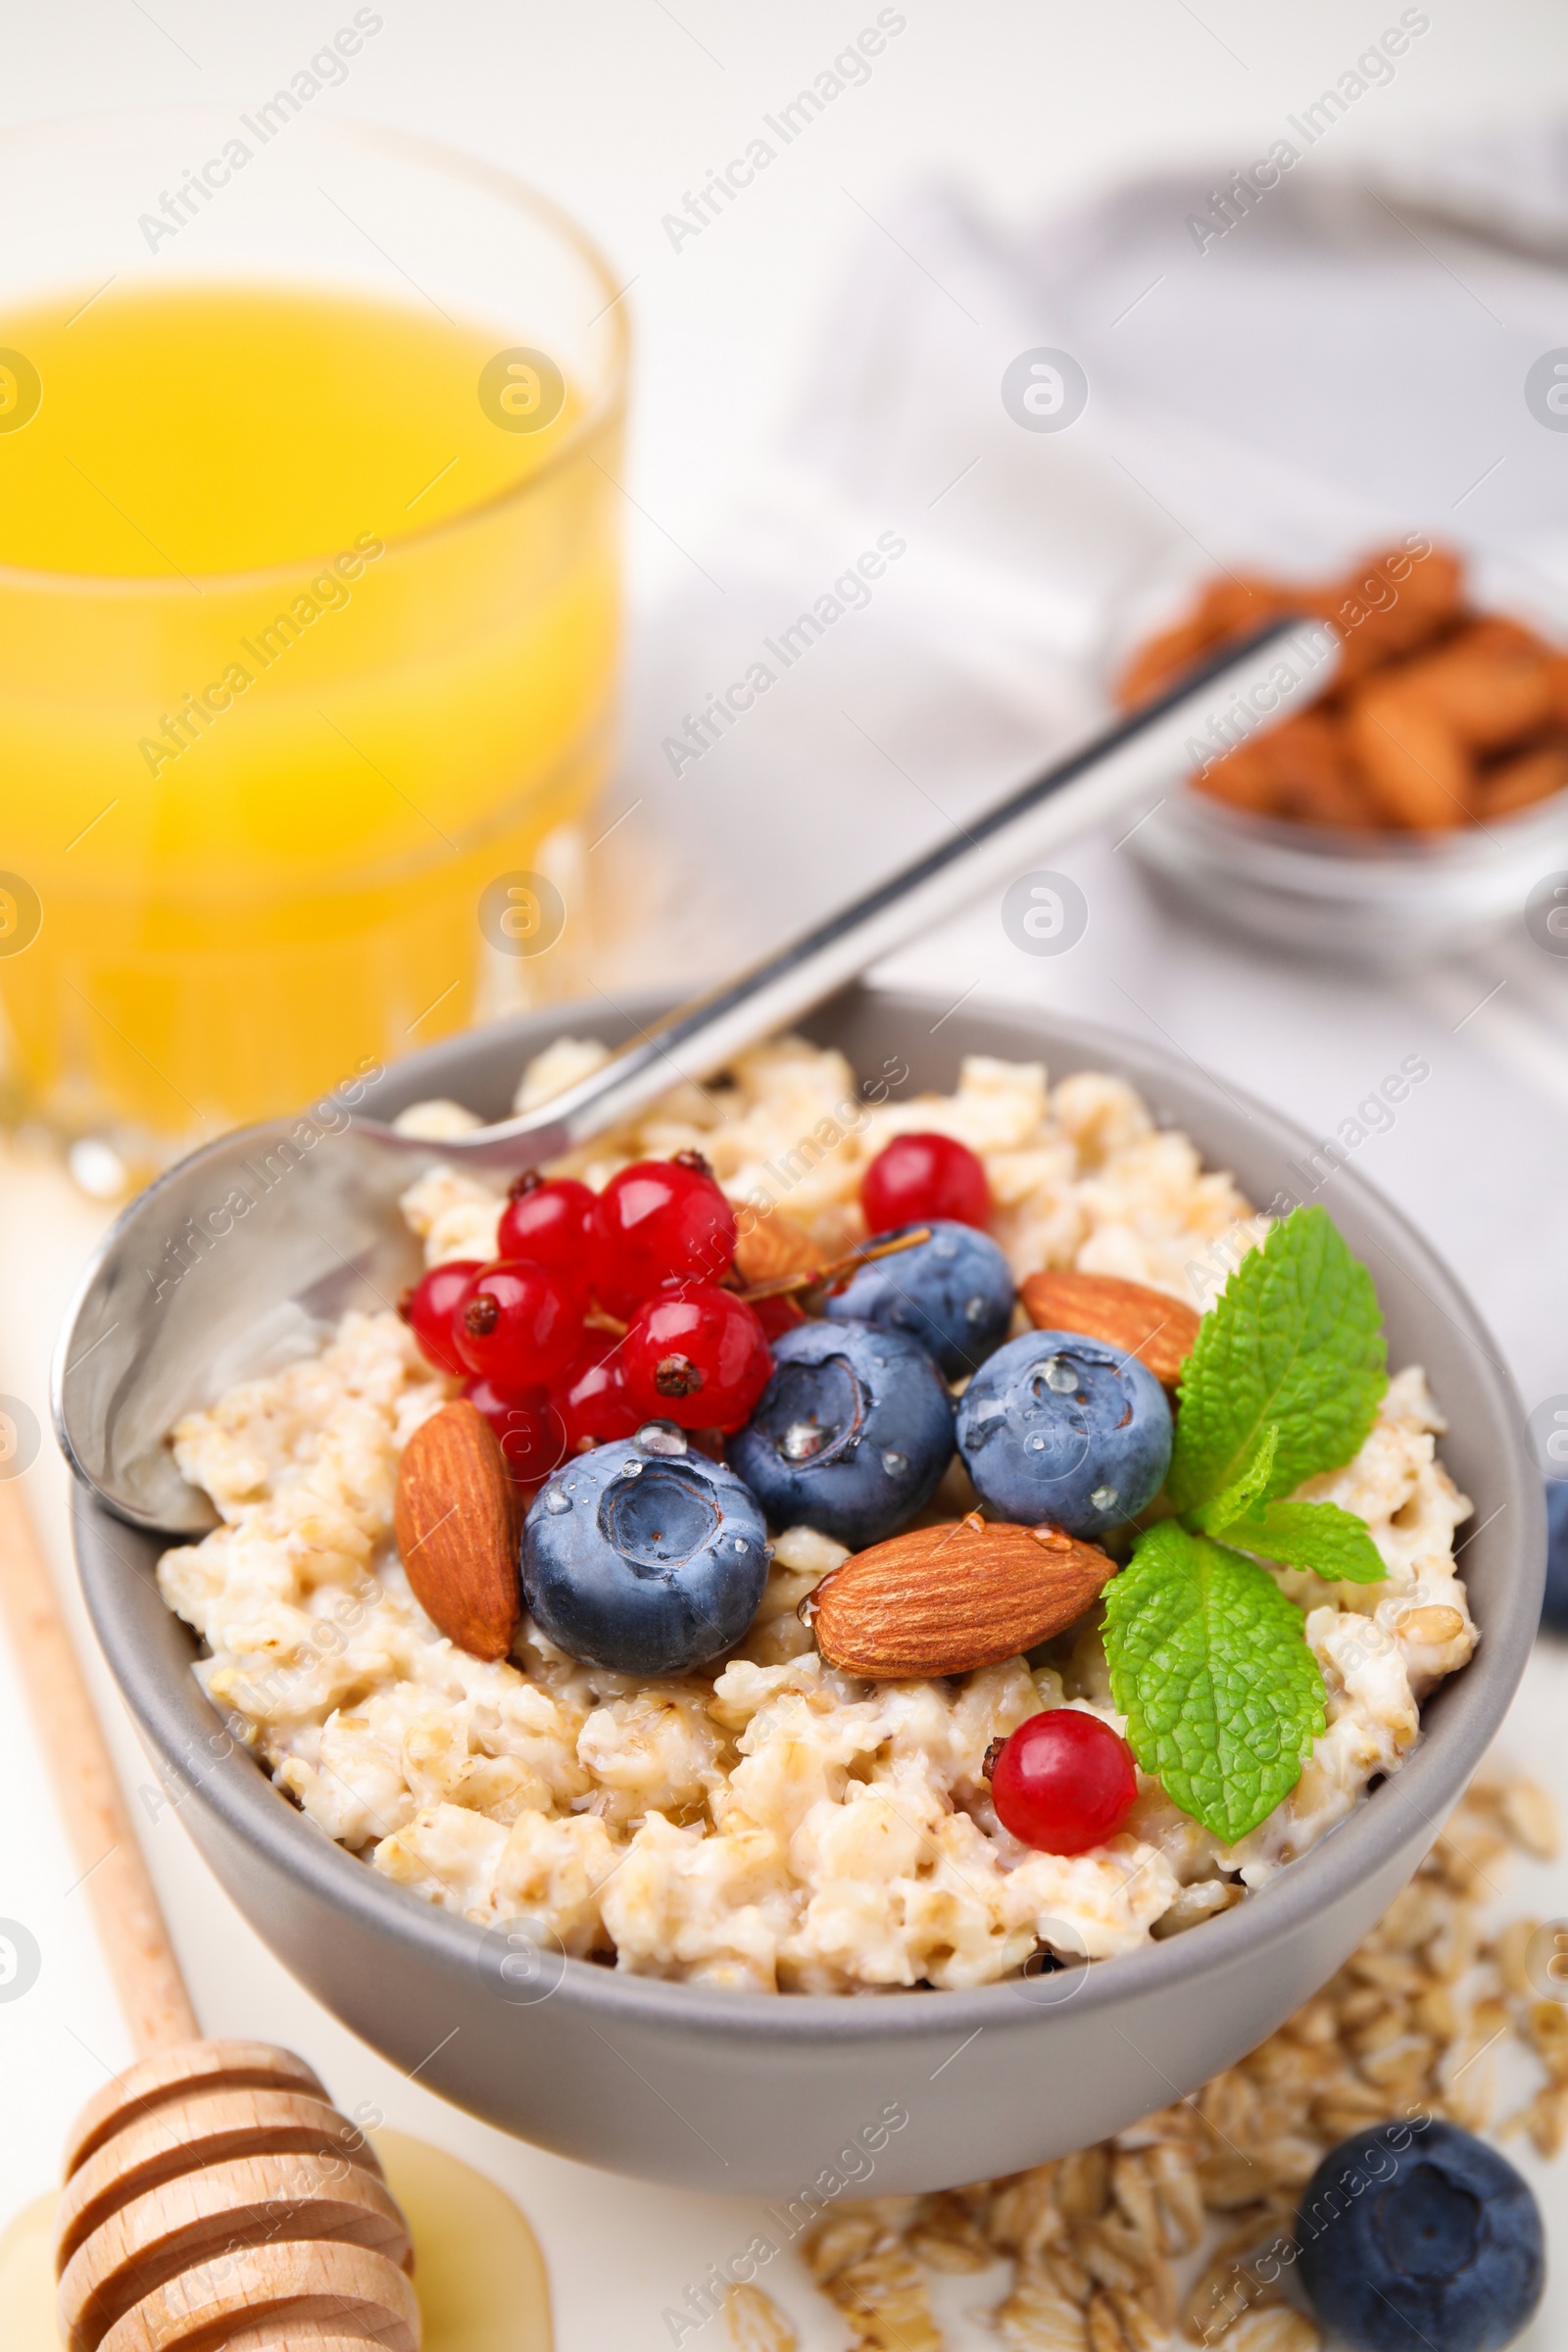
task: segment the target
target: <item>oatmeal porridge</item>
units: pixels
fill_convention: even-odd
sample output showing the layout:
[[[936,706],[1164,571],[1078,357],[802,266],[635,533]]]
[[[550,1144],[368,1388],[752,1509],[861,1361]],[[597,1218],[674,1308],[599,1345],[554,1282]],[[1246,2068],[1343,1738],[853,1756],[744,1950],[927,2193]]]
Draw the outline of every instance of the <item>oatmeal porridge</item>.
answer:
[[[772,1509],[746,1630],[719,1653],[670,1671],[625,1670],[521,1612],[503,1655],[479,1656],[446,1636],[421,1604],[393,1536],[405,1449],[459,1393],[399,1314],[350,1312],[318,1353],[231,1392],[172,1433],[179,1469],[216,1503],[222,1524],[160,1561],[162,1593],[205,1644],[196,1674],[215,1704],[311,1822],[394,1882],[475,1922],[538,1919],[568,1953],[642,1974],[767,1992],[863,1992],[980,1985],[1019,1973],[1042,1948],[1098,1961],[1192,1927],[1243,1899],[1341,1822],[1414,1746],[1426,1691],[1469,1658],[1476,1640],[1452,1547],[1469,1507],[1436,1455],[1444,1421],[1418,1367],[1373,1377],[1353,1452],[1287,1489],[1284,1503],[1338,1506],[1315,1524],[1355,1529],[1361,1566],[1324,1574],[1264,1552],[1267,1502],[1243,1500],[1236,1520],[1178,1540],[1263,1578],[1308,1666],[1306,1692],[1282,1649],[1287,1790],[1238,1837],[1220,1802],[1179,1804],[1144,1752],[1145,1694],[1130,1702],[1100,1602],[1010,1655],[905,1680],[853,1674],[827,1661],[811,1628],[811,1597],[827,1579],[906,1540],[851,1537]],[[1233,1293],[1272,1246],[1270,1222],[1117,1078],[970,1058],[953,1095],[866,1104],[842,1055],[787,1039],[742,1056],[723,1086],[679,1089],[633,1125],[551,1166],[602,1200],[619,1172],[652,1161],[702,1167],[742,1215],[771,1211],[809,1246],[815,1280],[849,1264],[857,1286],[898,1256],[870,1259],[861,1202],[866,1176],[899,1139],[948,1139],[985,1172],[989,1234],[1014,1281],[1059,1267],[1192,1309]],[[1072,1713],[1140,1758],[1111,1834],[1057,1851],[1004,1823],[999,1749],[1026,1724]],[[898,1326],[799,1320],[800,1275],[750,1286],[756,1312],[786,1302],[769,1327],[778,1367],[726,1446],[739,1468],[787,1368],[810,1367],[799,1334],[878,1329],[985,1435],[980,1389],[1033,1334],[1021,1304],[1010,1307],[980,1369],[942,1376]],[[429,1268],[490,1265],[507,1200],[496,1181],[437,1164],[403,1202]],[[903,1524],[913,1530],[1022,1519],[988,1498],[986,1460],[959,1440]],[[597,1455],[581,1437],[558,1464],[535,1464],[524,1547],[569,1528]],[[1144,1382],[1152,1417],[1169,1414],[1153,1375],[1086,1345],[1073,1429],[1094,1428],[1093,1380]],[[518,1102],[543,1101],[604,1058],[599,1046],[563,1040],[527,1070]],[[1072,1528],[1078,1553],[1103,1532],[1109,1579],[1128,1548],[1103,1476]],[[655,1445],[703,1466],[721,1449],[690,1413]],[[475,1122],[457,1105],[429,1104],[404,1121],[435,1141]],[[1288,1426],[1249,1451],[1242,1486],[1259,1496]],[[612,1354],[628,1318],[599,1317]]]

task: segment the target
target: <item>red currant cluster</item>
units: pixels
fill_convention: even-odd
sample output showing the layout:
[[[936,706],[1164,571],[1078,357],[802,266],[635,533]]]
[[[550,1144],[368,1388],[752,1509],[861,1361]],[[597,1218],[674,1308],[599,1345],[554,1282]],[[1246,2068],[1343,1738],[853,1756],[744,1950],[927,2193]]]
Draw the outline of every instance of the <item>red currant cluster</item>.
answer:
[[[596,1196],[579,1181],[525,1172],[512,1186],[491,1263],[454,1259],[430,1270],[407,1297],[402,1309],[428,1360],[465,1383],[464,1392],[492,1424],[516,1483],[535,1486],[567,1455],[628,1436],[651,1417],[727,1434],[746,1423],[772,1371],[767,1341],[803,1318],[787,1298],[765,1298],[755,1308],[720,1285],[735,1255],[734,1211],[699,1152],[626,1166]],[[868,1232],[934,1217],[984,1225],[991,1205],[983,1166],[965,1147],[938,1134],[900,1136],[871,1161],[860,1197]]]
[[[731,1206],[699,1153],[624,1167],[597,1197],[581,1182],[527,1173],[515,1180],[500,1221],[495,1261],[453,1260],[429,1270],[404,1301],[403,1311],[427,1358],[465,1383],[464,1393],[491,1423],[516,1483],[530,1487],[546,1477],[564,1456],[628,1436],[653,1417],[695,1429],[730,1431],[745,1423],[770,1376],[771,1358],[761,1324],[751,1306],[719,1283],[733,1260],[737,1229]]]

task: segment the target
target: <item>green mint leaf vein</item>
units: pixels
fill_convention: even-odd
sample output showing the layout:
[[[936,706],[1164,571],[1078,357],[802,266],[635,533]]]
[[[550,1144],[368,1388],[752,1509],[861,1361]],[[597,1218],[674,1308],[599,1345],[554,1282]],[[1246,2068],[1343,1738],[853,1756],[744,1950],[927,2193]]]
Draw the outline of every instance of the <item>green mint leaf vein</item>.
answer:
[[[1274,1499],[1258,1510],[1239,1515],[1228,1523],[1225,1531],[1230,1542],[1292,1568],[1311,1570],[1322,1578],[1367,1584],[1383,1581],[1387,1571],[1364,1520],[1333,1503]]]
[[[1376,1290],[1321,1206],[1298,1208],[1241,1261],[1212,1309],[1202,1319],[1179,1388],[1180,1409],[1166,1492],[1179,1512],[1193,1512],[1244,1478],[1268,1423],[1279,1432],[1260,1500],[1288,1494],[1307,1478],[1340,1466],[1354,1454],[1371,1427],[1388,1381]]]
[[[1129,1564],[1106,1589],[1104,1636],[1113,1695],[1139,1765],[1158,1779],[1175,1804],[1230,1845],[1254,1827],[1295,1788],[1313,1740],[1325,1728],[1323,1679],[1304,1641],[1302,1617],[1264,1567],[1241,1553],[1164,1520],[1143,1536]]]
[[[1263,1425],[1238,1477],[1209,1501],[1191,1513],[1194,1525],[1202,1532],[1216,1536],[1222,1535],[1232,1524],[1256,1506],[1259,1496],[1265,1492],[1278,1448],[1279,1425],[1271,1422]]]

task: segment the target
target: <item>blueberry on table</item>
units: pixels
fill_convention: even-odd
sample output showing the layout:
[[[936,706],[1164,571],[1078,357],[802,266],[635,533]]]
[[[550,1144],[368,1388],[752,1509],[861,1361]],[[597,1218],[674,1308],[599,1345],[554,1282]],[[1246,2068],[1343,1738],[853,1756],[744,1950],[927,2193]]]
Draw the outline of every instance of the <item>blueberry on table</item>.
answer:
[[[1358,2352],[1498,2352],[1524,2328],[1540,2301],[1544,2270],[1544,2233],[1538,2204],[1524,2180],[1496,2151],[1453,2124],[1432,2119],[1423,2124],[1390,2124],[1345,2140],[1325,2158],[1304,2193],[1297,2224],[1299,2274],[1319,2318]]]
[[[928,1501],[948,1466],[954,1447],[953,1402],[926,1349],[903,1333],[850,1320],[810,1320],[782,1335],[773,1345],[774,1372],[750,1421],[728,1445],[729,1460],[777,1527],[807,1524],[857,1550],[883,1541]]]
[[[635,1435],[571,1458],[540,1491],[526,1514],[522,1544],[522,1582],[527,1607],[546,1636],[575,1658],[618,1672],[652,1676],[678,1675],[735,1645],[751,1626],[765,1583],[768,1556],[762,1513],[754,1495],[731,1469],[690,1448],[684,1433],[669,1423],[653,1423]]]
[[[823,1311],[829,1319],[858,1321],[907,1333],[926,1348],[947,1380],[971,1376],[1004,1340],[1013,1305],[1014,1288],[1010,1267],[999,1245],[972,1226],[951,1220],[901,1227],[874,1239],[879,1254],[865,1258],[841,1290],[829,1293]],[[906,1235],[924,1232],[930,1238],[888,1250]]]
[[[1568,1480],[1550,1479],[1545,1486],[1548,1539],[1546,1577],[1541,1622],[1545,1629],[1560,1634],[1568,1634]]]
[[[1135,1516],[1156,1496],[1166,1474],[1172,1444],[1172,1420],[1163,1389],[1138,1358],[1099,1341],[1059,1331],[1037,1331],[1005,1344],[983,1365],[957,1403],[956,1443],[979,1495],[1001,1516],[1029,1526],[1050,1519],[1079,1538],[1093,1539]]]

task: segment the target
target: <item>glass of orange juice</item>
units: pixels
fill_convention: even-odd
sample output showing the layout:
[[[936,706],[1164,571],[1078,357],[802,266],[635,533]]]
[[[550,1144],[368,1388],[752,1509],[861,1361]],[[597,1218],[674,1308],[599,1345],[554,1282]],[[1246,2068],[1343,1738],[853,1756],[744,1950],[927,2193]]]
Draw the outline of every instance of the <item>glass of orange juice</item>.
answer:
[[[377,11],[362,8],[318,55],[249,112],[103,118],[8,135],[0,149],[0,986],[7,1112],[147,1162],[219,1126],[285,1110],[474,1018],[572,918],[549,873],[549,846],[582,814],[612,760],[619,608],[619,460],[627,357],[624,310],[605,262],[567,219],[524,187],[479,164],[314,112],[383,29]]]

